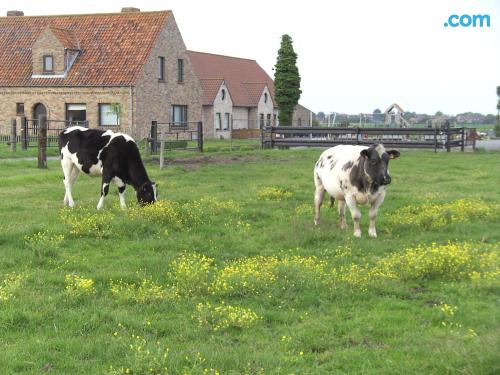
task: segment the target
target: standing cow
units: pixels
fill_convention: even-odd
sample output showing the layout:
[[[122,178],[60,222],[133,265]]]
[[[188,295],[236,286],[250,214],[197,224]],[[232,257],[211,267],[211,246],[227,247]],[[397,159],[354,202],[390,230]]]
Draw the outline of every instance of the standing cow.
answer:
[[[132,185],[136,191],[137,199],[140,204],[147,204],[155,202],[157,198],[156,184],[150,180],[141,159],[138,148],[134,140],[128,135],[109,130],[105,131],[77,126],[72,126],[59,134],[59,147],[61,155],[61,163],[64,175],[64,183],[65,189],[64,204],[70,207],[74,207],[71,189],[81,171],[90,176],[102,176],[101,196],[96,209],[101,209],[104,204],[104,199],[108,192],[111,180],[118,186],[120,204],[122,208],[126,208],[124,191],[127,184]]]
[[[369,147],[363,146],[340,145],[330,148],[322,153],[314,168],[315,196],[315,225],[319,225],[320,217],[320,210],[325,190],[330,194],[332,206],[335,198],[338,200],[338,210],[340,218],[340,227],[346,230],[345,205],[349,207],[354,224],[354,236],[361,237],[360,222],[361,214],[357,204],[370,204],[369,215],[370,222],[368,233],[371,237],[377,237],[375,223],[379,206],[384,202],[386,187],[392,181],[388,171],[388,160],[398,158],[400,154],[397,150],[386,151],[382,144],[374,144]]]

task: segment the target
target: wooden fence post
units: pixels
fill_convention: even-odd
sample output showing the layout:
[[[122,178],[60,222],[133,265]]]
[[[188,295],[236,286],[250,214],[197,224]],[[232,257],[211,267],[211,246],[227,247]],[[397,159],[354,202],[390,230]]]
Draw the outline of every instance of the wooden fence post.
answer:
[[[450,140],[450,129],[449,127],[445,129],[446,138],[446,142],[445,147],[446,147],[446,151],[449,152],[451,151]]]
[[[11,127],[10,142],[10,146],[11,152],[16,152],[17,133],[16,124],[16,120],[14,117],[11,121]]]
[[[461,151],[464,152],[465,146],[465,127],[462,127],[461,130]]]
[[[38,169],[47,169],[47,119],[45,115],[39,115],[38,120],[39,129],[38,136]]]
[[[203,124],[200,120],[197,125],[198,135],[197,139],[198,143],[198,151],[201,153],[203,153],[203,141],[204,143],[203,136]]]
[[[22,116],[24,117],[21,117],[21,136],[22,146],[22,150],[27,150],[28,148],[29,143],[28,132],[28,126],[26,117]]]
[[[156,154],[157,150],[158,132],[157,134],[157,121],[152,121],[151,126],[150,134],[151,142],[151,152],[152,154]]]
[[[164,159],[165,145],[165,141],[164,136],[165,138],[164,131],[164,127],[161,127],[160,132],[160,137],[159,142],[160,140],[160,161],[159,159],[160,165],[160,169],[163,169],[164,165]]]
[[[262,127],[260,128],[261,132],[261,150],[264,150],[264,140],[265,142],[264,134],[265,128],[268,128],[266,127]]]

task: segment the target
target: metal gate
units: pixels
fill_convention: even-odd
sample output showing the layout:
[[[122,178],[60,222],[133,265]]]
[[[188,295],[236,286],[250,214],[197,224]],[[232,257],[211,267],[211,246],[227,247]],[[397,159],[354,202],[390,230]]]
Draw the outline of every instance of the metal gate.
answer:
[[[71,126],[80,126],[88,128],[88,121],[76,121],[54,120],[46,119],[47,127],[47,147],[58,147],[58,137],[60,132]],[[23,118],[21,121],[21,128],[20,141],[24,150],[29,147],[38,147],[39,129],[40,128],[38,119],[27,119]]]

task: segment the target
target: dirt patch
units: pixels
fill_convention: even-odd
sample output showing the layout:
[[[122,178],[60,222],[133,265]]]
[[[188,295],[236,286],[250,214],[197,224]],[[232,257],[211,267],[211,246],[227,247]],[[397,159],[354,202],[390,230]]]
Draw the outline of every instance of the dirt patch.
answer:
[[[227,155],[215,155],[211,156],[200,156],[185,158],[165,158],[165,167],[174,166],[179,166],[189,171],[196,170],[202,166],[210,164],[215,165],[221,165],[233,163],[250,162],[255,162],[260,159],[260,157],[245,155],[247,156]],[[159,164],[159,160],[155,162]]]

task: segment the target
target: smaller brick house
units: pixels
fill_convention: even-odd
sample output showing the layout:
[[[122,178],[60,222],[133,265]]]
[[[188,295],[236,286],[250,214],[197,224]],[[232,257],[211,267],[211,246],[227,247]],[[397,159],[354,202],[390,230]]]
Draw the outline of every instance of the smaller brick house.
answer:
[[[8,12],[8,17],[0,17],[0,125],[8,124],[11,118],[22,116],[33,118],[40,114],[46,114],[48,119],[74,122],[87,121],[90,127],[117,128],[139,138],[147,135],[152,120],[179,123],[201,121],[201,85],[194,72],[181,35],[171,11],[142,12],[135,8],[124,8],[121,13],[48,16],[24,16],[22,12]]]
[[[278,125],[278,109],[274,94],[274,81],[259,65],[255,60],[191,51],[187,51],[195,72],[200,81],[203,93],[202,105],[203,105],[202,113],[204,125],[204,132],[209,136],[215,138],[229,138],[231,122],[233,130],[232,138],[251,138],[260,136],[260,126]],[[294,109],[292,126],[311,126],[314,115],[310,110],[299,104]]]

